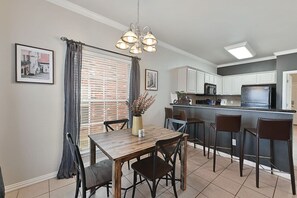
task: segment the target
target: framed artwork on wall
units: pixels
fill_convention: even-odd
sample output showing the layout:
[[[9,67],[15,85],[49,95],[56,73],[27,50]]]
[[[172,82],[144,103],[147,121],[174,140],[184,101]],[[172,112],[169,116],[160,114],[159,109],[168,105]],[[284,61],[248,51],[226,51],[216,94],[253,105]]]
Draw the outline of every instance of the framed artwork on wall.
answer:
[[[145,89],[148,90],[153,91],[157,91],[158,89],[158,71],[153,70],[145,69]]]
[[[15,46],[15,52],[16,78],[16,82],[33,83],[50,84],[54,84],[54,51],[52,50],[35,47],[16,43]]]

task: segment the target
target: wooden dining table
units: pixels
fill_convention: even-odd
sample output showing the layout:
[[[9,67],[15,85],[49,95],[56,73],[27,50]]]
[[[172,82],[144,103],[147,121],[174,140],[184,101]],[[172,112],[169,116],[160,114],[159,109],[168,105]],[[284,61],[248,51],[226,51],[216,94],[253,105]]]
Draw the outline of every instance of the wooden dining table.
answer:
[[[155,145],[158,140],[166,139],[175,137],[181,134],[177,132],[157,126],[150,125],[144,127],[144,137],[133,136],[131,130],[132,129],[125,129],[102,133],[93,134],[89,135],[90,141],[90,163],[95,165],[96,161],[96,146],[111,160],[113,161],[112,174],[112,182],[113,196],[116,198],[121,198],[121,164],[124,162],[151,152],[154,150]],[[181,154],[181,158],[180,162],[181,164],[180,179],[181,177],[180,187],[182,190],[186,190],[187,162],[187,141],[188,135],[184,133],[182,144]]]

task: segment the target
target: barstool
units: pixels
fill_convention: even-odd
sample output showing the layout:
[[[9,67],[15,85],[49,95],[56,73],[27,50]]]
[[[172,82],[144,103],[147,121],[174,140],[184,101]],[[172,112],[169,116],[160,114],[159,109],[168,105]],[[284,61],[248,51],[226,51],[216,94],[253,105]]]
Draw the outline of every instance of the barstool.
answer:
[[[211,130],[209,131],[208,142],[208,159],[209,157],[210,146],[214,148],[213,155],[213,172],[215,172],[216,158],[216,152],[217,148],[226,149],[230,150],[231,160],[232,163],[233,161],[233,147],[232,145],[233,133],[239,133],[240,135],[241,121],[241,115],[225,115],[217,114],[215,119],[215,123],[211,123],[210,125],[210,129],[213,129],[215,132],[214,146],[211,146],[210,143],[210,135]],[[217,147],[217,136],[218,132],[226,132],[230,133],[230,148],[224,147]]]
[[[193,124],[194,126],[194,138],[192,139],[194,143],[194,148],[196,148],[196,143],[199,142],[203,144],[203,152],[204,156],[206,156],[205,149],[205,123],[204,121],[199,119],[200,118],[195,118],[187,117],[185,110],[181,110],[179,116],[180,114],[180,120],[182,120],[187,121],[187,125],[189,125]],[[198,139],[197,134],[196,134],[198,130],[197,129],[197,125],[198,127],[200,123],[201,124],[203,128],[203,140]],[[191,140],[190,138],[189,140]]]
[[[180,115],[173,115],[173,109],[171,108],[165,107],[165,115],[164,124],[164,128],[166,128],[166,121],[168,118],[175,119],[180,119]]]
[[[273,141],[275,140],[286,141],[288,145],[289,162],[291,181],[293,195],[297,194],[296,193],[294,170],[292,151],[292,119],[271,119],[259,118],[257,124],[257,128],[244,128],[242,143],[241,151],[240,172],[241,177],[242,175],[242,171],[244,156],[244,147],[246,132],[248,132],[252,135],[256,137],[256,187],[259,188],[259,161],[260,139],[266,139],[270,140],[270,153],[271,173],[273,173],[274,154]]]

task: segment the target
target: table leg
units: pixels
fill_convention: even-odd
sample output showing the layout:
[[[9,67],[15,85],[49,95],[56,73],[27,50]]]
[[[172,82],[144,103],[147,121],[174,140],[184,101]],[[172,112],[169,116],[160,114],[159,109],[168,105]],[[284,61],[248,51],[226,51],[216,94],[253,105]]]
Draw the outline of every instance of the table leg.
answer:
[[[93,140],[90,140],[90,164],[92,165],[96,163],[96,148],[95,144]]]
[[[181,174],[180,176],[181,180],[180,187],[182,190],[186,190],[186,186],[187,182],[186,184],[187,174],[187,137],[188,136],[184,137],[184,141],[182,142],[181,155]]]
[[[113,190],[114,198],[120,198],[121,196],[121,162],[116,160],[117,161],[113,161],[112,174],[112,186]]]

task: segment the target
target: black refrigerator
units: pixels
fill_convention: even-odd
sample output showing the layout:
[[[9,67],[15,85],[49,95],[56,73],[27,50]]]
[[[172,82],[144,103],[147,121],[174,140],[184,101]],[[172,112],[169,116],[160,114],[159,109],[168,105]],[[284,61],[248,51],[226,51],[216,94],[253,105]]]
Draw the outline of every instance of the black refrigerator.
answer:
[[[263,85],[243,85],[241,89],[241,106],[244,107],[264,108],[275,108],[276,106],[276,85],[274,84],[267,84]]]

